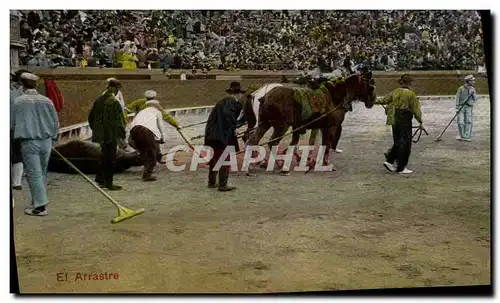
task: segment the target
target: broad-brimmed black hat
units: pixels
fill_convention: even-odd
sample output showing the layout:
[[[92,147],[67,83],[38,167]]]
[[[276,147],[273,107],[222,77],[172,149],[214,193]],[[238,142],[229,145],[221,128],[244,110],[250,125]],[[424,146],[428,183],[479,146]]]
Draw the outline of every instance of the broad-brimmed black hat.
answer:
[[[241,93],[246,93],[247,90],[242,90],[241,88],[241,84],[238,82],[231,82],[230,84],[230,88],[225,91],[228,93],[234,93],[232,94]]]

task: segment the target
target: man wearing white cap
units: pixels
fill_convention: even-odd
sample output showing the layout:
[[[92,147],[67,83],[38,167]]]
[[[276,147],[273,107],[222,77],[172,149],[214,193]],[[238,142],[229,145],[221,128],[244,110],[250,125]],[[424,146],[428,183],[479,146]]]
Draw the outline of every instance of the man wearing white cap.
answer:
[[[155,181],[157,177],[151,176],[156,165],[157,161],[161,160],[160,145],[164,143],[163,120],[160,103],[155,99],[157,95],[155,91],[150,90],[145,93],[147,99],[146,104],[147,107],[139,112],[135,117],[131,124],[129,143],[132,147],[138,150],[144,162],[143,181]]]
[[[24,88],[24,94],[15,99],[12,111],[11,122],[11,129],[13,133],[13,138],[21,141],[21,152],[27,179],[30,187],[31,197],[31,207],[25,210],[26,215],[43,216],[48,215],[46,207],[48,203],[46,189],[48,164],[53,143],[58,137],[59,127],[58,116],[54,106],[51,100],[36,91],[37,82],[39,78],[33,74],[24,72],[20,75],[22,84]]]
[[[477,95],[474,87],[475,83],[475,79],[473,75],[469,75],[464,78],[464,85],[459,87],[457,91],[456,98],[456,110],[459,111],[457,122],[458,126],[459,134],[456,138],[457,140],[470,142],[471,140],[473,121],[473,107],[477,99]]]

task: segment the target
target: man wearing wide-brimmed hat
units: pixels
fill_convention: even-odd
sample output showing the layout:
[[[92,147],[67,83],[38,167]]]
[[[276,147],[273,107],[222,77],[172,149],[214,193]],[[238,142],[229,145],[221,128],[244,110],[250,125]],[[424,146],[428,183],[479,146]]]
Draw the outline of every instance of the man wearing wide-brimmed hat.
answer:
[[[123,187],[113,184],[114,166],[116,159],[116,154],[119,141],[123,141],[126,137],[125,126],[125,119],[120,102],[115,98],[121,84],[117,79],[108,79],[108,86],[106,90],[94,103],[88,118],[89,125],[92,131],[92,141],[100,144],[101,150],[100,167],[101,171],[96,174],[95,180],[101,187],[105,187],[110,190],[119,190]]]
[[[457,122],[458,126],[459,134],[456,139],[462,141],[470,142],[471,140],[473,121],[473,107],[477,99],[477,95],[474,87],[475,83],[475,79],[473,75],[467,75],[464,79],[464,85],[460,86],[457,91],[456,98],[456,110],[459,111],[458,116]]]
[[[240,101],[245,94],[247,90],[242,90],[239,82],[232,82],[226,91],[228,95],[217,103],[212,110],[206,124],[205,135],[205,145],[209,146],[215,151],[209,164],[210,172],[209,170],[208,188],[216,188],[217,175],[219,178],[218,191],[230,191],[236,188],[228,186],[229,166],[223,166],[218,170],[214,170],[215,166],[228,146],[233,146],[235,151],[239,151],[238,141],[236,133],[237,127],[237,120],[242,109],[242,105]],[[225,160],[229,160],[229,156]]]
[[[138,150],[144,162],[144,171],[142,177],[143,181],[156,181],[156,177],[152,176],[152,174],[158,160],[161,160],[160,148],[160,144],[163,144],[165,138],[163,130],[164,129],[163,120],[160,103],[156,99],[157,93],[152,90],[144,92],[147,99],[145,104],[146,108],[140,111],[134,118],[131,124],[129,143],[132,147]]]
[[[419,101],[416,94],[410,88],[412,81],[410,74],[404,73],[398,81],[400,86],[380,100],[375,102],[376,104],[387,105],[386,112],[387,118],[386,125],[392,125],[393,141],[394,143],[391,149],[385,154],[386,160],[383,165],[390,171],[402,174],[410,174],[413,172],[406,168],[411,151],[412,139],[412,122],[413,116],[420,123],[420,127],[423,127],[421,110]]]

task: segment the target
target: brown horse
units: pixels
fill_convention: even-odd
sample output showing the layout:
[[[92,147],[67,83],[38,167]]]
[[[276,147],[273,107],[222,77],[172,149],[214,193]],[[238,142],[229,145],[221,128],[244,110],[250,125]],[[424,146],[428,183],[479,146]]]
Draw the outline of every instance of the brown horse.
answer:
[[[315,90],[297,85],[284,84],[272,89],[259,99],[260,104],[257,128],[248,141],[249,146],[258,144],[265,133],[272,127],[274,129],[271,140],[276,139],[268,144],[269,148],[279,144],[281,139],[277,139],[283,136],[290,127],[294,130],[290,147],[294,147],[298,144],[301,134],[305,133],[307,129],[320,129],[322,133],[322,145],[327,147],[323,161],[326,166],[328,162],[330,148],[336,148],[340,135],[345,114],[353,101],[359,101],[364,102],[367,108],[372,108],[376,99],[374,82],[371,72],[367,71],[365,73],[352,75],[347,78],[328,79],[320,85],[320,88]],[[303,126],[302,130],[294,131]],[[298,158],[298,152],[293,153]]]

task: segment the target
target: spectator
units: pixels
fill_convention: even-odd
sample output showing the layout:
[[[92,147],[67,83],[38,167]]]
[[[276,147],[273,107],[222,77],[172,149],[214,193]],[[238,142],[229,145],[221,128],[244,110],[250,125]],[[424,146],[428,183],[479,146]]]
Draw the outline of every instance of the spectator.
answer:
[[[158,11],[152,12],[144,11],[27,11],[20,20],[22,37],[28,40],[27,58],[22,59],[38,66],[70,65],[74,58],[84,58],[91,67],[99,61],[99,65],[112,66],[111,61],[124,62],[115,58],[120,51],[128,58],[127,53],[136,55],[139,68],[146,68],[148,64],[141,64],[143,55],[141,50],[158,62],[158,68],[201,68],[205,67],[229,69],[285,69],[312,70],[319,62],[322,70],[343,68],[350,70],[358,63],[369,63],[371,68],[380,70],[435,69],[476,69],[478,58],[484,56],[479,15],[474,11],[302,11],[298,14],[292,14],[287,11]],[[101,50],[108,55],[105,64],[94,54],[100,54]],[[66,44],[71,49],[58,52],[62,44]],[[160,48],[160,53],[150,51],[154,48]]]

